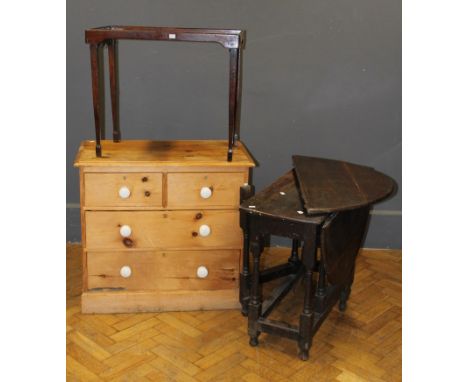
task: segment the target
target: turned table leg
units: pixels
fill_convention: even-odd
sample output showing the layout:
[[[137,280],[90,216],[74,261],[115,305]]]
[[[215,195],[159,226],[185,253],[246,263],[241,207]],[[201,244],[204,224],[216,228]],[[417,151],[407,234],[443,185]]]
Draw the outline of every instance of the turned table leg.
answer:
[[[354,260],[350,277],[350,281],[346,284],[340,293],[339,302],[339,311],[344,312],[346,309],[348,300],[351,292],[351,288],[354,281],[355,265],[356,258],[357,256],[357,252],[354,256]]]
[[[260,279],[260,257],[263,249],[262,242],[262,238],[257,237],[250,243],[253,259],[253,269],[251,279],[250,297],[248,315],[248,333],[250,337],[250,346],[258,346],[258,337],[260,333],[258,329],[258,320],[261,314],[262,304],[262,297]]]
[[[247,316],[249,308],[250,280],[250,266],[249,262],[250,240],[250,219],[248,215],[241,212],[241,225],[243,229],[243,240],[242,263],[242,268],[240,273],[239,282],[239,301],[241,305],[241,311],[242,315]]]
[[[300,261],[298,251],[300,242],[299,239],[293,239],[292,241],[291,254],[288,260],[289,263],[296,264]]]
[[[302,261],[305,269],[304,276],[304,286],[305,290],[303,310],[300,316],[299,325],[299,339],[298,343],[299,349],[299,359],[306,361],[309,357],[309,350],[312,344],[312,334],[314,314],[313,309],[313,304],[314,288],[312,276],[316,260],[316,252],[317,248],[316,243],[316,236],[314,232],[305,237],[302,257]]]
[[[339,303],[339,309],[342,313],[343,312],[346,310],[347,305],[347,301],[349,297],[350,293],[350,286],[348,285],[340,292]]]

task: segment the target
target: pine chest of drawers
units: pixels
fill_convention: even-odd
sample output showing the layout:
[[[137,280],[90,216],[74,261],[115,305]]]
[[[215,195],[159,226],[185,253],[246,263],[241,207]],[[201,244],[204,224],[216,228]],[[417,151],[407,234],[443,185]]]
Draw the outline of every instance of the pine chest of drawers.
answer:
[[[104,154],[102,158],[95,157],[95,141],[85,141],[81,145],[74,164],[80,171],[80,195],[83,256],[83,280],[82,311],[87,313],[147,312],[152,311],[238,308],[238,289],[242,242],[242,233],[239,224],[240,187],[248,183],[250,170],[256,164],[240,141],[231,162],[226,161],[227,141],[205,141],[128,141],[116,143],[109,141],[102,141]]]

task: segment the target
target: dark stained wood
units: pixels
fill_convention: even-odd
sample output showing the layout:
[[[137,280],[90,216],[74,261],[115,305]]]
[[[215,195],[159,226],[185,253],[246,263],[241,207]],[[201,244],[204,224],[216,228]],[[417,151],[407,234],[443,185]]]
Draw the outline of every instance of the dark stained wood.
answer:
[[[244,244],[242,282],[240,292],[240,300],[244,315],[248,304],[248,330],[251,346],[257,346],[260,333],[264,332],[296,340],[299,348],[299,359],[308,360],[313,337],[337,302],[341,311],[345,310],[354,278],[355,260],[365,234],[370,208],[373,203],[388,196],[394,188],[392,179],[370,168],[337,161],[295,156],[294,163],[299,166],[285,174],[259,193],[243,201],[240,207],[240,223],[244,233],[244,240],[251,242]],[[304,293],[303,308],[299,318],[299,327],[266,318],[286,295],[297,280],[302,274]],[[263,249],[264,238],[270,235],[277,235],[293,239],[291,254],[287,262],[264,270],[260,270],[260,259]],[[262,304],[262,284],[279,278],[285,279]],[[253,272],[249,274],[249,247],[253,257]],[[321,211],[320,214],[309,215],[304,212]],[[299,258],[298,248],[302,241],[303,247]],[[317,257],[319,246],[321,250],[320,262]],[[307,201],[307,207],[302,206]]]
[[[121,40],[144,40],[167,41],[204,42],[213,42],[221,44],[225,48],[239,48],[245,32],[241,30],[233,29],[186,28],[172,27],[155,27],[133,26],[119,26],[114,25],[94,28],[85,30],[85,39],[86,43],[91,44],[101,43],[110,39]]]
[[[265,215],[282,219],[286,219],[303,223],[322,223],[327,215],[317,216],[307,216],[304,210],[294,174],[294,170],[291,170],[279,178],[266,188],[247,200],[241,203],[240,209],[252,214]]]
[[[250,289],[250,295],[248,313],[248,333],[250,337],[249,345],[254,346],[258,345],[258,338],[260,331],[258,320],[261,316],[262,302],[262,290],[260,280],[260,257],[263,250],[263,236],[257,234],[253,239],[251,237],[251,245],[253,260],[253,267],[251,284]]]
[[[271,313],[275,306],[279,304],[281,301],[295,285],[302,275],[301,269],[297,269],[295,273],[287,276],[285,282],[284,282],[272,291],[270,297],[265,300],[262,305],[262,317],[265,318]]]
[[[101,76],[101,72],[102,66],[100,60],[101,56],[99,51],[100,47],[98,44],[91,44],[90,47],[91,69],[92,75],[92,89],[93,103],[95,126],[96,143],[95,148],[97,157],[102,157],[101,137],[103,117],[104,117],[101,109],[103,108],[102,97],[102,88],[100,80]]]
[[[328,280],[331,284],[345,284],[349,283],[352,276],[355,259],[363,240],[369,216],[369,208],[363,208],[355,210],[342,211],[332,215],[322,226],[321,235],[321,249],[322,259]]]
[[[277,278],[287,276],[292,274],[296,274],[300,267],[300,261],[293,263],[289,261],[287,263],[283,264],[272,267],[265,270],[260,273],[260,282],[262,283],[277,279]]]
[[[237,49],[238,54],[237,55],[238,58],[236,80],[237,83],[236,98],[237,96],[236,103],[235,128],[234,137],[234,145],[240,138],[240,121],[242,98],[242,67],[243,53],[243,49]]]
[[[300,264],[299,253],[299,249],[300,243],[298,239],[293,239],[292,241],[291,254],[288,260],[288,263],[293,265],[297,265]]]
[[[96,157],[102,157],[102,149],[99,141],[104,138],[104,117],[102,107],[96,99],[98,90],[102,84],[97,53],[98,47],[107,46],[109,59],[109,69],[113,126],[113,138],[115,142],[121,141],[121,133],[119,120],[117,42],[119,40],[143,40],[166,41],[201,42],[212,42],[217,43],[229,50],[230,59],[229,78],[229,119],[227,160],[232,162],[233,152],[233,147],[239,139],[240,131],[241,67],[241,53],[245,39],[245,31],[233,29],[212,29],[190,28],[156,27],[128,26],[107,26],[85,30],[85,41],[91,46],[91,64],[93,84],[93,92],[96,138]]]
[[[237,128],[237,108],[238,94],[239,66],[238,68],[239,60],[239,49],[229,49],[230,59],[229,82],[229,129],[228,134],[229,138],[228,161],[232,161],[232,147],[234,146],[236,138],[235,135]]]
[[[299,338],[298,342],[299,350],[299,358],[302,360],[307,360],[309,356],[309,350],[312,344],[314,314],[313,310],[314,302],[314,292],[317,288],[313,282],[313,274],[317,260],[317,251],[319,244],[319,226],[311,226],[309,225],[305,227],[302,238],[304,242],[302,254],[302,262],[304,269],[304,299],[303,310],[299,318]]]
[[[121,140],[121,136],[119,116],[119,92],[118,69],[118,41],[114,40],[109,40],[108,45],[109,72],[110,86],[110,90],[112,110],[113,128],[113,138],[114,142],[118,142]]]
[[[288,323],[278,321],[264,318],[259,318],[259,327],[262,332],[277,335],[297,341],[299,337],[299,330],[296,325],[292,325]]]
[[[250,264],[249,260],[250,242],[250,238],[249,221],[245,213],[240,213],[240,227],[247,227],[243,231],[243,233],[242,267],[239,276],[239,300],[241,304],[241,311],[244,316],[247,316],[248,312],[250,280]],[[240,203],[251,197],[255,194],[255,188],[253,185],[245,184],[240,189]]]
[[[391,194],[395,186],[394,180],[370,167],[363,166],[341,161],[301,156],[293,156],[293,161],[305,209],[308,214],[317,214],[354,209],[375,203],[385,198]]]
[[[314,313],[314,321],[311,329],[312,331],[312,336],[316,333],[338,300],[340,292],[344,290],[341,286],[333,285],[327,285],[323,293],[319,296],[318,290],[315,296]]]

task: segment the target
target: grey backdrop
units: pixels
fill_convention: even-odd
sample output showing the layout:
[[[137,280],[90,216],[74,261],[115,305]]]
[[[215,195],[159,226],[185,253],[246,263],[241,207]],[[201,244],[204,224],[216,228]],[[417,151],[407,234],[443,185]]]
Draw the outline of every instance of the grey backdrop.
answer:
[[[261,165],[254,170],[253,181],[259,191],[291,167],[291,154],[300,154],[345,160],[371,166],[392,176],[399,185],[399,191],[393,199],[378,205],[374,209],[365,246],[401,248],[401,2],[393,0],[245,1],[209,0],[193,1],[188,0],[164,1],[81,0],[67,2],[67,240],[80,241],[78,171],[71,166],[81,140],[94,139],[89,50],[84,41],[85,28],[114,24],[128,25],[236,28],[247,30],[247,43],[244,53],[241,137]],[[131,41],[120,43],[121,126],[124,139],[223,139],[227,137],[228,63],[227,51],[217,44],[205,44]],[[107,137],[111,136],[111,119],[107,108]]]

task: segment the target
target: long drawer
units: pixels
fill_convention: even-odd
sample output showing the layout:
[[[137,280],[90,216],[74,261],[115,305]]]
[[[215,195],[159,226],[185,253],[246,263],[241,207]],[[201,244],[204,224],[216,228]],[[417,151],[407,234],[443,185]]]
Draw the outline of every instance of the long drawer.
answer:
[[[138,251],[88,252],[87,258],[88,270],[88,286],[90,290],[98,288],[107,288],[129,290],[207,290],[232,289],[237,287],[239,268],[239,250],[216,250],[214,251]]]
[[[160,207],[162,204],[162,173],[85,173],[84,178],[85,198],[84,203],[86,207]]]
[[[237,210],[196,210],[192,211],[85,211],[86,227],[86,249],[178,249],[219,248],[230,249],[241,248],[242,234],[239,225],[239,214]]]

